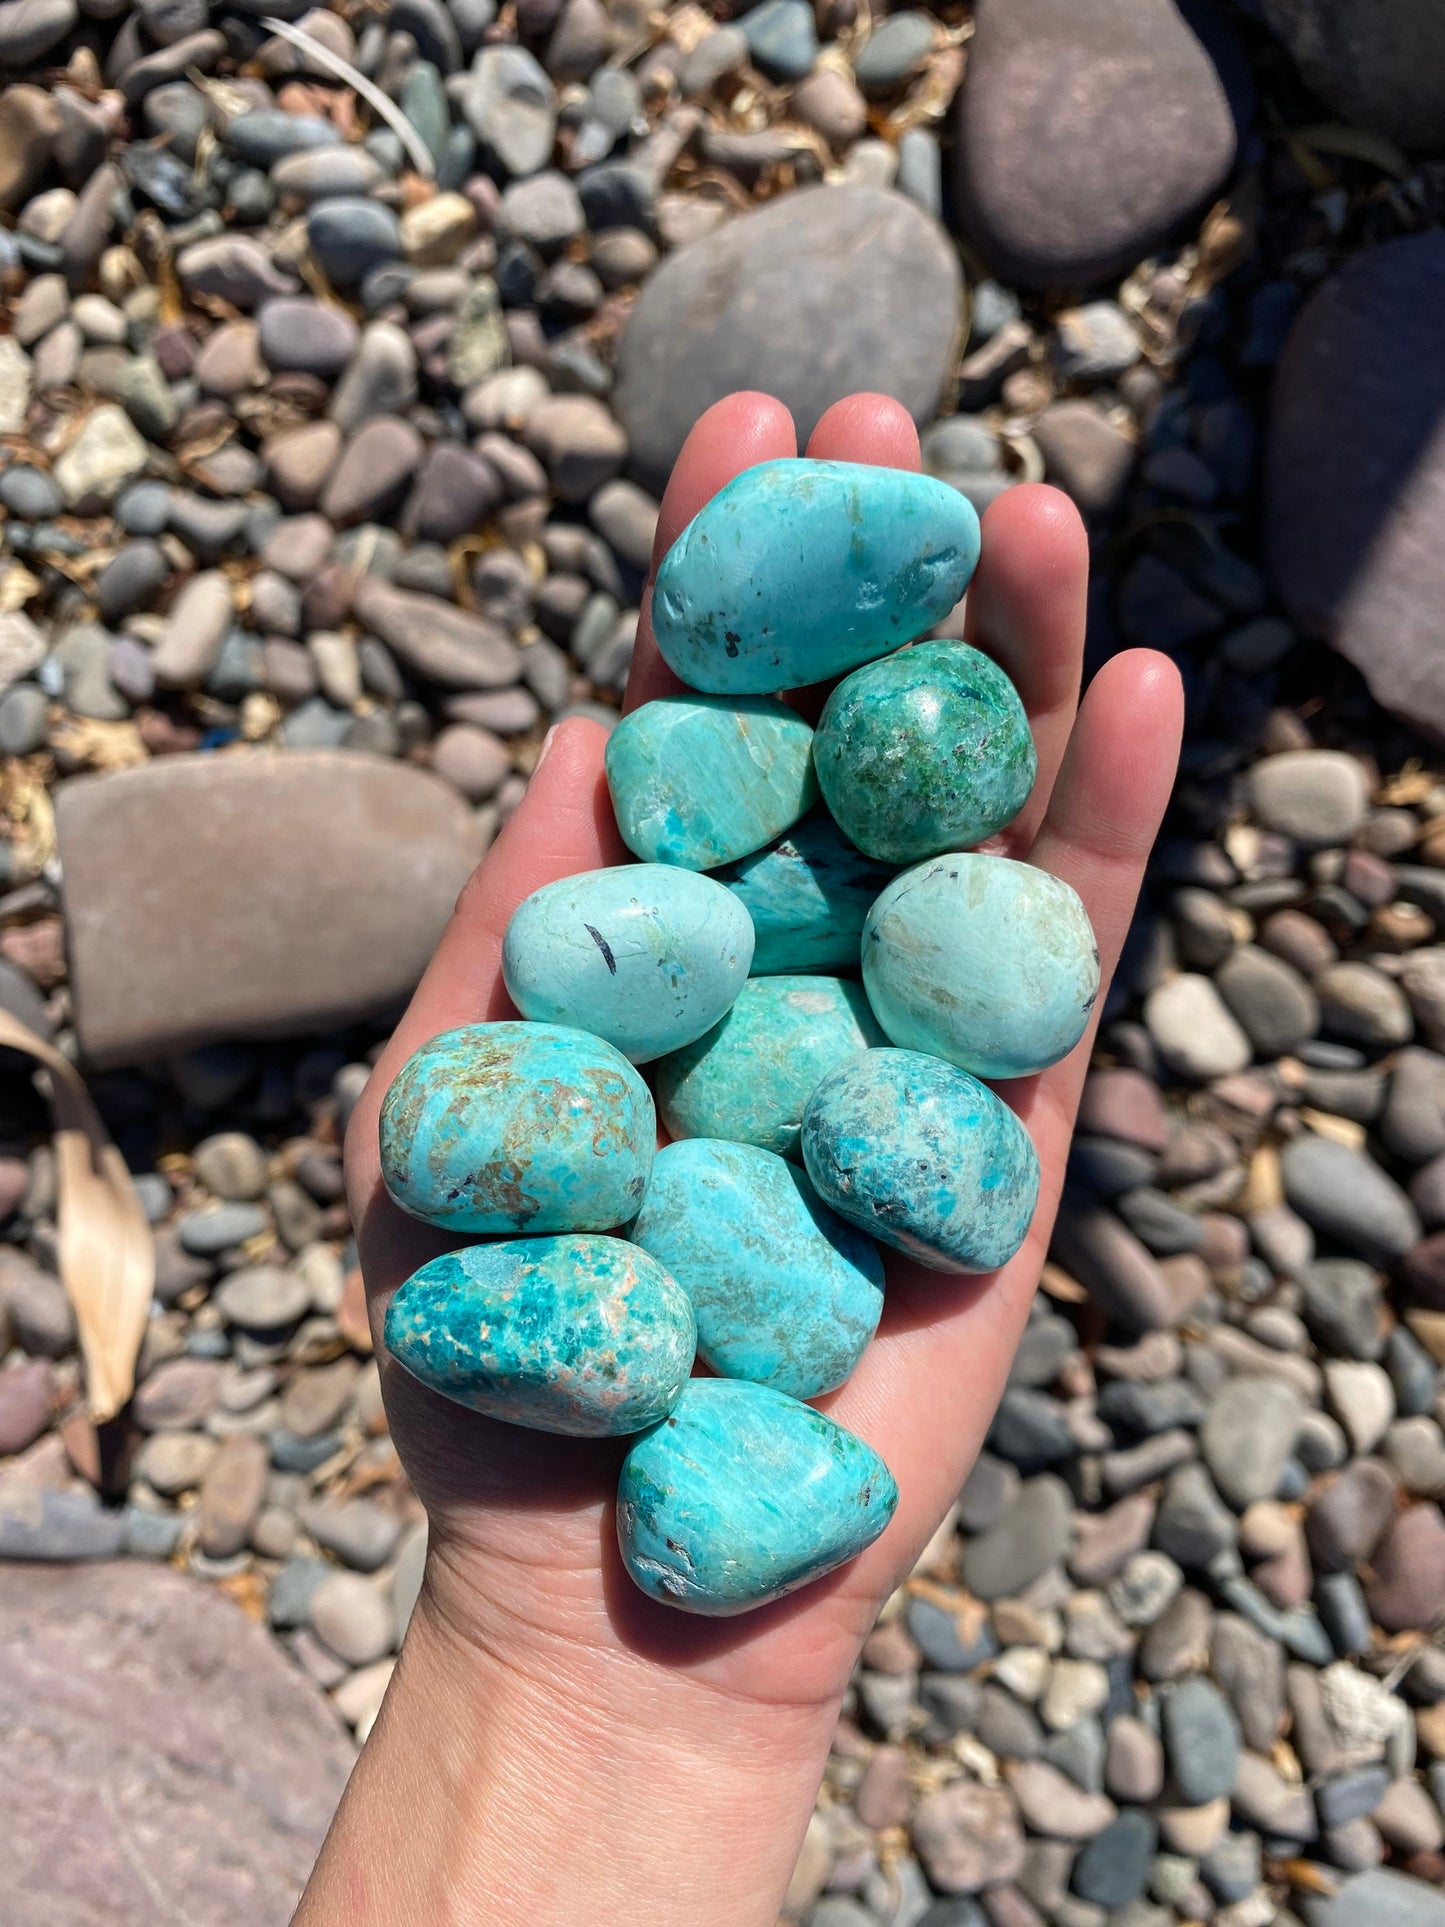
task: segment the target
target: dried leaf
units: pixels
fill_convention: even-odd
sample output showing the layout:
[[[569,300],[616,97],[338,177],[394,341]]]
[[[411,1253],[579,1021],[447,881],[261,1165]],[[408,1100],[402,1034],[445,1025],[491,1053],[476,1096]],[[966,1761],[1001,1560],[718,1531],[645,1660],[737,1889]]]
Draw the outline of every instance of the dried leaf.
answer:
[[[43,584],[20,563],[11,563],[0,577],[0,613],[7,614],[20,611],[30,599],[40,592]]]
[[[1398,180],[1408,179],[1413,171],[1406,155],[1397,145],[1384,137],[1343,123],[1336,122],[1291,130],[1291,146],[1301,146],[1313,154],[1331,155],[1372,165]]]
[[[136,725],[130,722],[109,723],[68,715],[53,724],[49,735],[55,748],[63,749],[72,760],[98,770],[112,770],[136,766],[150,759]]]

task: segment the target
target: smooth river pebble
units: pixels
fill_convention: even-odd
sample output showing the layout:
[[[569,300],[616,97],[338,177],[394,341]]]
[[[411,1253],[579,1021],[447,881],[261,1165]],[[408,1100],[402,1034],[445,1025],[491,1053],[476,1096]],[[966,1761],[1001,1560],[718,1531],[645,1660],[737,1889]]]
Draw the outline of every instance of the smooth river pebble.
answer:
[[[981,1078],[1009,1078],[1039,1071],[1067,1054],[1082,1036],[1099,989],[1099,958],[1092,928],[1080,898],[1066,883],[1031,865],[977,853],[952,854],[915,866],[886,887],[868,915],[862,947],[863,978],[877,1019],[894,1044],[945,1059]]]
[[[656,1130],[652,1097],[632,1064],[609,1044],[576,1029],[540,1024],[500,1022],[462,1027],[432,1039],[407,1060],[385,1096],[380,1125],[382,1175],[393,1200],[412,1215],[451,1230],[479,1233],[605,1231],[635,1217],[651,1169]]]
[[[637,1433],[669,1412],[688,1379],[695,1351],[695,1323],[687,1296],[659,1262],[635,1246],[613,1237],[569,1235],[508,1240],[469,1247],[431,1259],[396,1291],[386,1312],[385,1340],[393,1356],[423,1384],[474,1411],[532,1428],[582,1437]]]
[[[824,1202],[853,1223],[929,1267],[942,1270],[989,1271],[1011,1259],[1025,1237],[1036,1206],[1039,1180],[1038,1157],[1023,1125],[993,1092],[968,1074],[934,1057],[907,1050],[880,1049],[847,1060],[821,1081],[806,1110],[801,1147],[808,1172]]]
[[[755,1146],[694,1137],[667,1145],[657,1156],[642,1211],[628,1235],[666,1268],[690,1297],[697,1320],[699,1356],[715,1373],[767,1385],[803,1400],[834,1389],[849,1376],[877,1326],[882,1309],[883,1264],[875,1243],[823,1205],[803,1169]]]
[[[635,1063],[642,1063],[694,1041],[727,1013],[748,975],[754,948],[751,920],[739,897],[708,877],[665,865],[641,864],[587,872],[547,885],[524,900],[511,919],[503,945],[503,972],[508,994],[525,1019],[575,1026],[605,1039]]]
[[[748,909],[756,935],[752,971],[757,975],[785,972],[852,971],[858,969],[862,929],[870,906],[895,872],[892,867],[867,858],[848,841],[827,811],[818,810],[769,847],[716,874]]]
[[[695,689],[732,694],[773,692],[834,678],[925,633],[954,607],[965,591],[979,554],[979,521],[970,503],[949,485],[920,473],[838,462],[778,459],[743,472],[709,501],[674,543],[658,571],[652,615],[659,651],[677,675]]]
[[[770,1388],[727,1379],[692,1379],[668,1418],[633,1444],[625,1459],[618,1495],[618,1533],[626,1569],[642,1591],[664,1603],[703,1615],[728,1617],[780,1597],[847,1562],[879,1537],[897,1506],[897,1487],[887,1467],[871,1447],[815,1410]]]

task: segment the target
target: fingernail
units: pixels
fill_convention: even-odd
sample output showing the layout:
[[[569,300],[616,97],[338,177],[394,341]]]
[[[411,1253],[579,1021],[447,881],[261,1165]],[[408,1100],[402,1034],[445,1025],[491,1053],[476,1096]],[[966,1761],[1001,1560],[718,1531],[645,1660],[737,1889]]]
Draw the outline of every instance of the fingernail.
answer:
[[[543,763],[550,751],[560,728],[560,724],[554,724],[547,731],[540,746],[532,772],[534,777],[541,768]]]

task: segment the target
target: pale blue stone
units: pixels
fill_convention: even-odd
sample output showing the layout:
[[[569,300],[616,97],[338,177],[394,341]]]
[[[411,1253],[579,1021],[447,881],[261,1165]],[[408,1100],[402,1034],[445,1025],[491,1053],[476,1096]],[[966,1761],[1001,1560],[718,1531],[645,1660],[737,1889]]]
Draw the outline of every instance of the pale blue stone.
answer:
[[[671,1143],[657,1154],[642,1210],[628,1235],[662,1264],[690,1297],[697,1320],[699,1356],[719,1376],[745,1379],[806,1400],[834,1389],[849,1376],[877,1327],[882,1308],[883,1264],[877,1245],[822,1204],[804,1170],[769,1152],[744,1144],[696,1138]]]
[[[779,701],[759,698],[736,701],[715,697],[668,697],[649,702],[622,719],[607,741],[604,765],[623,842],[641,859],[696,870],[710,869],[753,853],[789,828],[817,802],[818,790],[812,764],[813,729],[798,715]]]
[[[929,1267],[947,1271],[987,1272],[1007,1262],[1024,1241],[1037,1203],[1040,1164],[1033,1146],[1017,1116],[983,1083],[937,1058],[906,1050],[879,1049],[844,1062],[818,1085],[803,1120],[802,1149],[807,1170],[823,1200],[849,1221]]]
[[[767,462],[743,472],[709,501],[673,544],[658,572],[651,617],[659,650],[677,676],[694,688],[721,693],[766,693],[833,679],[925,633],[950,612],[964,594],[979,556],[979,523],[972,505],[946,483],[920,473],[847,463],[792,459]]]
[[[735,1000],[748,975],[754,947],[751,919],[739,899],[709,877],[665,865],[640,864],[586,872],[543,887],[522,902],[508,925],[503,948],[503,973],[508,993],[525,1019],[574,1026],[603,1038],[635,1063],[644,1063],[695,1040],[719,1021]]]
[[[752,973],[857,971],[859,965],[862,930],[870,906],[895,873],[893,867],[865,856],[851,844],[827,812],[819,809],[769,847],[716,874],[747,908],[756,934]]]
[[[434,1258],[399,1287],[386,1310],[385,1339],[392,1356],[424,1385],[473,1411],[535,1429],[578,1436],[611,1436],[641,1431],[669,1413],[689,1378],[695,1350],[695,1322],[687,1296],[655,1257],[616,1237],[572,1235],[515,1239],[469,1247]]]
[[[775,1600],[849,1561],[877,1539],[894,1512],[899,1494],[889,1469],[870,1446],[820,1413],[770,1388],[727,1379],[692,1379],[668,1418],[633,1443],[624,1463],[618,1494],[618,1536],[626,1569],[641,1590],[660,1602],[708,1616],[733,1616]]]
[[[875,1015],[892,1042],[903,1048],[927,1052],[984,1078],[1010,1078],[1038,1072],[1066,1055],[1081,1040],[1098,993],[1101,969],[1094,934],[1082,901],[1068,884],[1033,865],[976,853],[943,855],[902,873],[883,891],[869,914],[863,940],[863,977]]]
[[[609,1230],[634,1218],[642,1200],[655,1149],[656,1127],[652,1097],[633,1065],[609,1044],[580,1030],[544,1024],[501,1022],[460,1027],[433,1038],[406,1061],[384,1097],[380,1123],[381,1171],[390,1197],[411,1215],[450,1230],[484,1234]]]
[[[660,1114],[671,1138],[716,1138],[754,1145],[782,1156],[796,1155],[803,1113],[819,1081],[840,1062],[885,1041],[860,986],[831,976],[778,975],[751,979],[721,1022],[696,1042],[656,1062],[654,1082]]]

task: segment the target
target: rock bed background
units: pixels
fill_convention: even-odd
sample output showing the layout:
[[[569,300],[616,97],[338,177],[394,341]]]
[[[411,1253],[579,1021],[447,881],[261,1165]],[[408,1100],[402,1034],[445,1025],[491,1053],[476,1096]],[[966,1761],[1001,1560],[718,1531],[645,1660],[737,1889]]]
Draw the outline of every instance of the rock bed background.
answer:
[[[74,1049],[49,795],[56,780],[195,750],[344,747],[427,765],[467,800],[483,843],[519,800],[548,720],[615,713],[666,469],[698,408],[739,384],[783,393],[805,429],[837,393],[888,386],[925,422],[925,462],[976,500],[1043,474],[1075,495],[1095,532],[1090,661],[1130,641],[1167,648],[1185,672],[1190,726],[1177,796],[1102,1030],[1051,1264],[984,1459],[864,1651],[788,1903],[812,1927],[1445,1921],[1445,1401],[1445,775],[1416,728],[1445,734],[1440,456],[1445,169],[1421,157],[1445,122],[1445,58],[1422,59],[1409,6],[1261,4],[1182,22],[1169,0],[1116,9],[1031,0],[870,16],[851,0],[769,0],[736,18],[585,0],[423,0],[282,14],[398,102],[435,162],[431,182],[350,86],[236,0],[5,0],[0,6],[0,265],[0,507],[0,1004]],[[40,1105],[18,1067],[0,1083],[0,1558],[131,1563],[5,1578],[0,1705],[125,1651],[131,1697],[108,1686],[76,1746],[132,1747],[137,1719],[180,1734],[261,1693],[279,1741],[248,1768],[252,1807],[209,1816],[245,1843],[244,1868],[205,1871],[153,1844],[151,1877],[207,1920],[283,1918],[358,1740],[374,1718],[420,1577],[424,1529],[386,1433],[342,1194],[338,1144],[380,1029],[216,1048],[92,1080],[157,1227],[157,1297],[130,1419],[98,1436],[84,1416],[72,1318],[55,1270],[54,1169]],[[101,1853],[59,1877],[108,1919],[134,1871]],[[225,1614],[188,1641],[192,1597],[163,1562],[228,1594],[288,1655]],[[9,1800],[50,1787],[11,1731]],[[21,1922],[43,1876],[20,1857],[6,1916]],[[1074,113],[1031,113],[1066,75]]]

